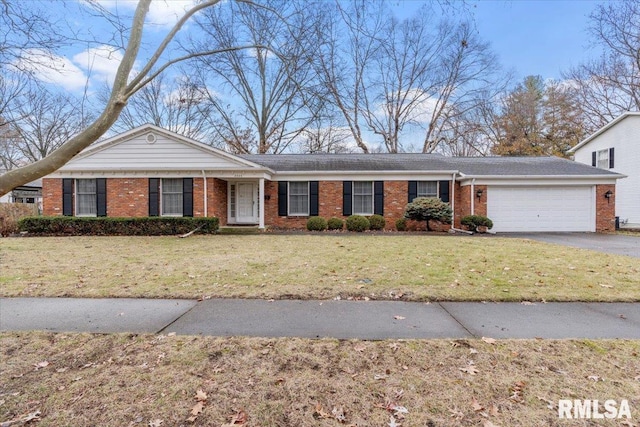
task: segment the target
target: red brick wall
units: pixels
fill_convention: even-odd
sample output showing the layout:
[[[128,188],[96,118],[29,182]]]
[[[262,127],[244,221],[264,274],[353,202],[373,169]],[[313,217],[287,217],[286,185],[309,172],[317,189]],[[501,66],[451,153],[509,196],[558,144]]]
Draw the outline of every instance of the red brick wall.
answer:
[[[612,185],[596,185],[596,232],[610,232],[615,231],[615,185],[611,184]],[[608,200],[605,196],[608,190],[613,193]]]
[[[227,220],[227,181],[216,178],[207,178],[208,206],[208,217],[216,217],[220,220],[220,225],[227,225],[228,221]]]
[[[472,214],[471,209],[471,192],[472,186],[462,186],[458,183],[456,183],[456,202],[454,215],[456,228],[461,228],[461,218]],[[487,214],[487,207],[488,187],[485,185],[473,185],[474,209],[474,214],[486,216]],[[479,189],[483,191],[481,198],[479,199],[476,194]]]
[[[44,178],[42,183],[43,187],[42,189],[43,199],[43,215],[48,216],[57,216],[63,214],[62,207],[63,200],[62,193],[62,179],[54,178]]]
[[[149,189],[148,178],[108,178],[106,183],[107,191],[107,216],[112,217],[141,217],[148,216],[149,212],[149,206],[148,197]]]

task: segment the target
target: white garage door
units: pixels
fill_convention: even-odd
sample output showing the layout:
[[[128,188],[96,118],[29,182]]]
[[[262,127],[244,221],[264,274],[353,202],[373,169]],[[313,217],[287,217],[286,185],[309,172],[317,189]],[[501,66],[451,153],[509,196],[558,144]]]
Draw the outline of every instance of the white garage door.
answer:
[[[542,232],[557,231],[595,231],[595,203],[593,199],[593,187],[503,187],[489,186],[488,191],[487,210],[488,216],[494,223],[493,231],[500,232],[513,232],[538,231]]]

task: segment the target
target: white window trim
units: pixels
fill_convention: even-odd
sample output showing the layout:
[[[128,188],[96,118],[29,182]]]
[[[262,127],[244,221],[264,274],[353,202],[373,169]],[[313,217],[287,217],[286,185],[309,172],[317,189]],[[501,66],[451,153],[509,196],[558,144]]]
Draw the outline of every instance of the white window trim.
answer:
[[[598,150],[596,153],[596,167],[602,169],[610,169],[609,167],[610,163],[609,152],[610,154],[610,149],[608,148],[606,149]],[[601,161],[606,163],[604,167],[600,166]],[[601,158],[601,153],[606,155],[604,156],[607,158]]]
[[[168,214],[164,213],[164,205],[163,201],[164,195],[164,190],[163,188],[165,179],[173,179],[178,180],[181,178],[161,178],[160,180],[159,199],[160,216],[163,217],[182,217],[184,216],[184,212],[180,213],[176,213]],[[184,197],[184,188],[182,192],[182,197]],[[178,194],[177,192],[175,193],[169,193],[172,194]]]
[[[79,193],[78,189],[79,189],[78,181],[83,180],[96,180],[93,178],[78,178],[74,180],[74,209],[76,217],[97,217],[97,204],[95,208],[96,212],[92,214],[82,213],[82,214],[78,212],[79,207],[78,198]],[[84,193],[87,194],[95,194],[97,201],[97,181],[96,184],[96,193]]]
[[[354,215],[369,216],[374,215],[375,211],[375,194],[374,181],[352,181],[352,214]],[[370,182],[371,186],[371,212],[356,212],[355,205],[355,196],[356,198],[355,189],[355,183],[357,182],[361,183],[366,182]]]
[[[296,217],[306,217],[310,216],[310,185],[309,181],[287,181],[287,216]],[[307,196],[307,200],[306,213],[291,213],[291,201],[290,196],[291,198],[290,186],[291,182],[302,183],[306,182],[307,186],[307,190],[306,194]]]
[[[439,198],[439,181],[428,181],[422,180],[424,181],[417,181],[416,190],[416,198],[419,197],[432,197]],[[436,187],[435,194],[431,196],[432,195],[421,195],[419,191],[419,184],[422,182],[434,182],[436,183]]]

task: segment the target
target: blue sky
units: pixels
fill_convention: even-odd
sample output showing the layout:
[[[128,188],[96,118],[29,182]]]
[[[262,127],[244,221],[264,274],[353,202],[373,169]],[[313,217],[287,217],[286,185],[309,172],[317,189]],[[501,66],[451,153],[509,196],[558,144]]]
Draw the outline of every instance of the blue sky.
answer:
[[[598,3],[594,1],[583,0],[563,1],[492,1],[484,0],[471,3],[477,27],[482,37],[491,43],[493,48],[498,54],[505,69],[513,69],[517,78],[521,79],[528,75],[540,75],[544,78],[561,79],[561,72],[585,60],[594,54],[589,48],[587,27],[589,23],[588,16]]]
[[[599,2],[591,0],[467,0],[466,4],[482,39],[489,42],[506,70],[513,70],[515,79],[520,80],[529,75],[540,75],[544,78],[560,79],[562,71],[576,65],[594,54],[588,47],[588,16]],[[417,0],[395,0],[393,5],[398,16],[408,16],[424,2]],[[456,6],[461,7],[460,0],[452,0]]]

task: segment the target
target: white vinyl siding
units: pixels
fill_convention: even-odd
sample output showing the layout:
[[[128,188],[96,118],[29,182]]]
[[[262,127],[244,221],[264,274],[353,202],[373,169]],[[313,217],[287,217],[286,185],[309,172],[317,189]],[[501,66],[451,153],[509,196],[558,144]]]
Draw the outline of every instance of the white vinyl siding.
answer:
[[[309,184],[308,180],[303,182],[288,182],[288,214],[291,216],[309,216]]]
[[[373,215],[374,210],[373,183],[372,181],[353,181],[353,214],[360,215]]]
[[[438,181],[417,181],[417,197],[438,197]]]
[[[161,204],[162,210],[161,215],[166,216],[183,216],[183,180],[180,178],[163,178],[161,184]]]
[[[609,169],[609,149],[604,149],[606,150],[599,150],[597,153],[597,161],[596,166],[601,169]]]
[[[76,187],[76,216],[97,216],[97,196],[96,179],[77,179],[75,183]]]

